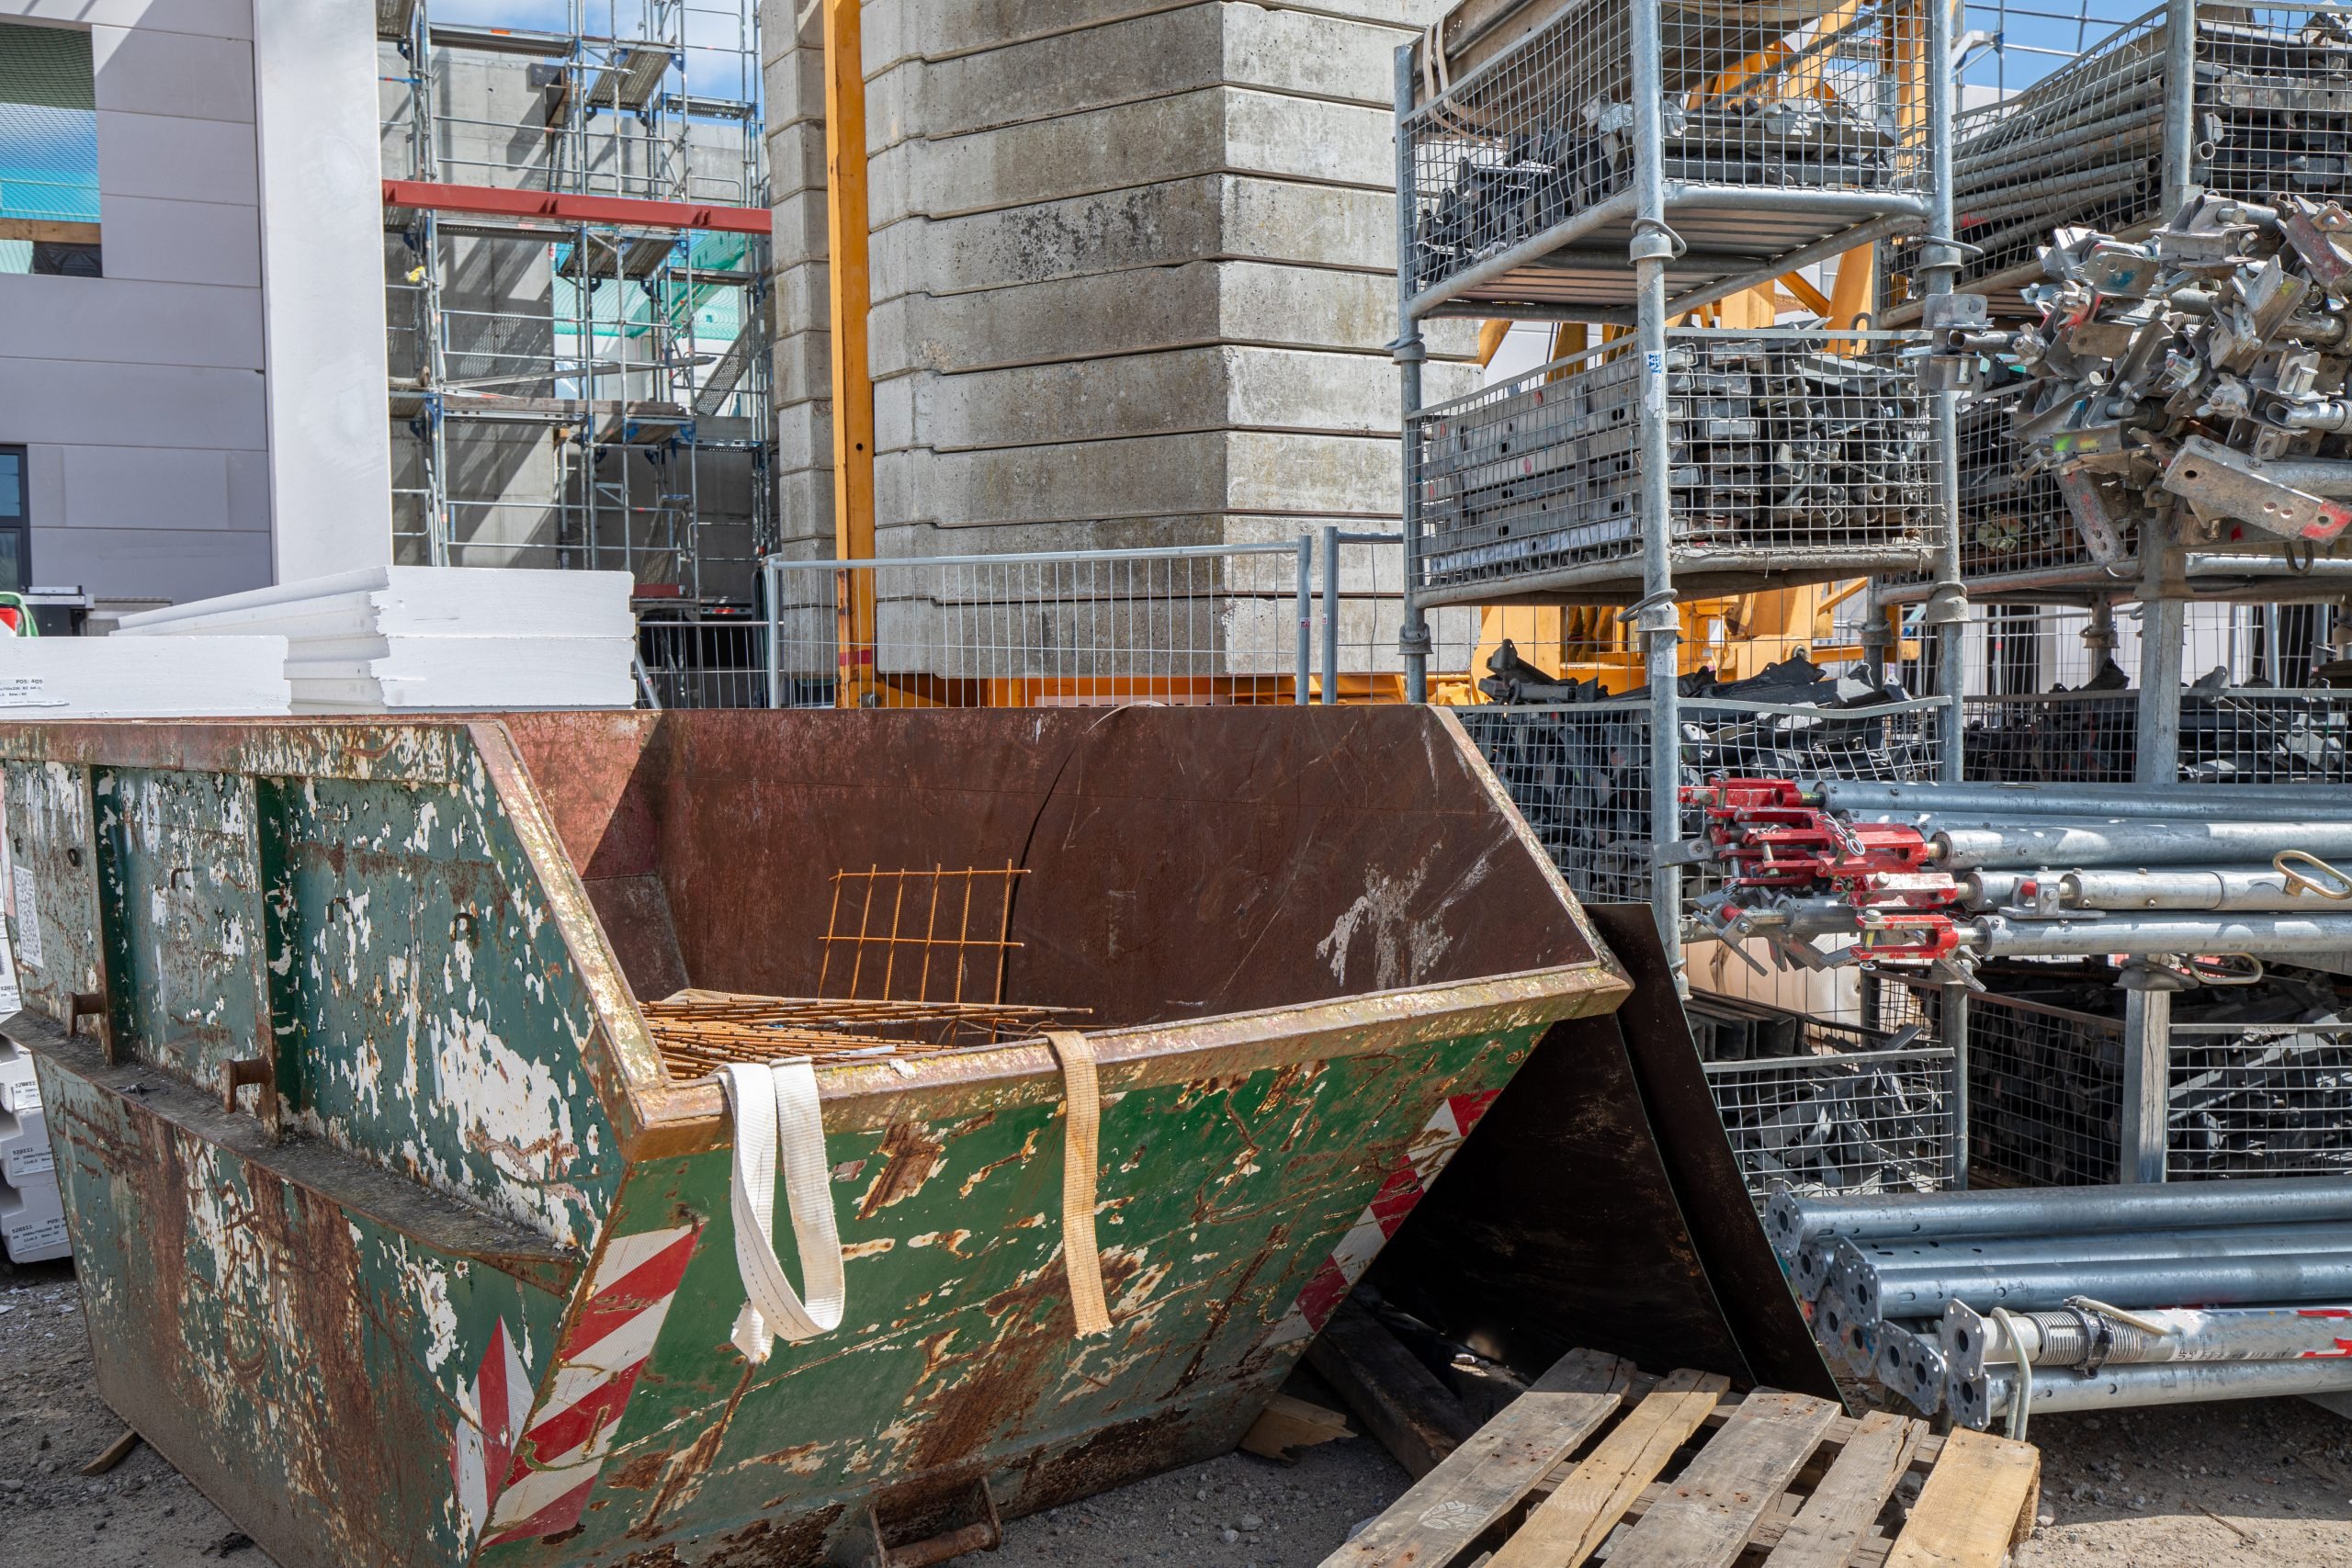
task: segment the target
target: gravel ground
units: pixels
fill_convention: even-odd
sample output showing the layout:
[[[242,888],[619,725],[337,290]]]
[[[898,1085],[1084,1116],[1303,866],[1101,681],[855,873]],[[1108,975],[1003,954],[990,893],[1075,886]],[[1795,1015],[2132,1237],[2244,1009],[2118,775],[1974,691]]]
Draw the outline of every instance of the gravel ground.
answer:
[[[2020,1555],[2017,1568],[2199,1568],[2209,1563],[2279,1568],[2344,1568],[2352,1562],[2352,1423],[2297,1400],[2042,1418],[2031,1434],[2044,1454],[2042,1527]],[[268,1561],[154,1451],[141,1445],[111,1472],[91,1479],[77,1472],[124,1430],[97,1397],[71,1270],[60,1263],[0,1273],[0,1562],[73,1567],[207,1568],[224,1560],[260,1568]],[[1062,1564],[1092,1568],[1312,1568],[1407,1485],[1407,1475],[1368,1438],[1307,1449],[1290,1465],[1238,1454],[1145,1481],[1084,1503],[1010,1523],[1000,1552],[958,1561],[1006,1568]]]

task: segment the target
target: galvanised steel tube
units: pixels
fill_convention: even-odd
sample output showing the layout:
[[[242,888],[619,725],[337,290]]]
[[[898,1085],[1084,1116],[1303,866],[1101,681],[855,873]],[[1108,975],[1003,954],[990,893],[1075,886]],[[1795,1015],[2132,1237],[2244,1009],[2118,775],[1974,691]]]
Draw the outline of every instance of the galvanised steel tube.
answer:
[[[1665,223],[1663,38],[1660,0],[1630,0],[1636,212],[1629,255],[1634,265],[1637,287],[1635,344],[1640,364],[1638,523],[1643,548],[1643,597],[1633,612],[1633,627],[1642,645],[1649,704],[1648,771],[1652,795],[1650,834],[1655,851],[1667,851],[1680,839],[1680,744],[1679,702],[1679,619],[1673,580],[1670,420],[1668,369],[1667,264],[1682,246]],[[1653,905],[1664,948],[1680,989],[1683,973],[1680,942],[1680,868],[1661,855],[1653,871]]]
[[[2352,952],[2352,914],[2306,916],[2288,913],[2087,913],[2072,919],[2015,919],[1997,914],[1984,915],[1957,926],[1961,945],[1980,957],[2216,954],[2246,953],[2265,957],[2312,956]]]
[[[2273,868],[2231,866],[2136,869],[1990,871],[1971,873],[1959,880],[1959,900],[1971,910],[1996,911],[2030,905],[2041,908],[2051,903],[2062,910],[2233,910],[2252,912],[2341,912],[2346,907],[2306,891],[2290,891],[2285,875]]]
[[[1396,48],[1393,64],[1396,173],[1399,332],[1391,352],[1399,368],[1402,447],[1402,488],[1400,502],[1403,567],[1399,646],[1406,671],[1407,701],[1417,705],[1426,701],[1426,660],[1432,645],[1426,615],[1419,599],[1419,547],[1418,497],[1419,484],[1415,418],[1421,406],[1425,344],[1412,308],[1416,270],[1413,264],[1417,206],[1412,141],[1407,124],[1414,105],[1414,43]],[[1434,36],[1419,47],[1434,47]]]
[[[1784,1188],[1769,1199],[1765,1221],[1768,1235],[1783,1258],[1792,1258],[1806,1242],[1838,1236],[1862,1238],[2049,1235],[2170,1228],[2352,1220],[2352,1179],[2299,1177],[2171,1185],[2084,1186],[1951,1193],[1914,1193],[1849,1197],[1810,1197]]]
[[[2086,1296],[2120,1307],[2176,1305],[2187,1300],[2214,1306],[2326,1301],[2352,1296],[2352,1252],[2234,1258],[2131,1259],[2109,1261],[2053,1261],[1951,1269],[1938,1274],[1910,1273],[1845,1281],[1855,1324],[1866,1327],[1877,1320],[1939,1317],[1955,1299],[1983,1313],[1998,1306],[2011,1311],[2057,1308],[2072,1297]]]
[[[1840,1238],[1829,1244],[1845,1280],[1848,1297],[1861,1313],[1896,1318],[1915,1316],[1904,1293],[1913,1280],[1949,1278],[1962,1270],[2005,1271],[2056,1265],[2206,1258],[2352,1255],[2352,1228],[2330,1222],[2293,1227],[2239,1227],[2227,1230],[2153,1231],[2083,1236],[2014,1238],[1958,1238],[1946,1242],[1899,1245]]]
[[[2073,1367],[2099,1362],[2120,1364],[2342,1358],[2352,1354],[2352,1306],[2338,1304],[2201,1309],[2150,1309],[2131,1314],[2149,1327],[2117,1320],[2086,1307],[2007,1314],[2007,1325],[1956,1301],[1946,1307],[1938,1337],[1948,1366],[1958,1375],[1973,1375],[1989,1365],[2015,1364],[2021,1357],[2037,1366]]]
[[[1961,829],[1932,834],[1931,863],[1945,871],[2175,865],[2265,862],[2280,852],[2301,851],[2327,859],[2352,855],[2352,821],[2222,821],[2179,823],[2141,820],[2075,825],[2061,819],[2046,827],[2020,826],[2000,829]]]
[[[2029,1414],[2061,1413],[2170,1403],[2199,1403],[2246,1398],[2303,1395],[2352,1390],[2352,1359],[2297,1359],[2270,1361],[2167,1363],[2110,1366],[2089,1377],[2060,1370],[2034,1376]],[[2015,1369],[1989,1369],[1970,1379],[1951,1378],[1948,1398],[1956,1422],[1978,1429],[2007,1416],[2018,1377]]]
[[[2342,908],[2306,891],[2289,889],[2284,874],[2267,866],[2260,869],[2203,868],[2136,872],[2109,869],[2067,872],[2058,878],[2059,902],[2065,908],[2107,910],[2152,909],[2158,910],[2315,911]]]
[[[1921,784],[1802,777],[1795,782],[1804,797],[1826,808],[1839,810],[1984,810],[1996,814],[2042,811],[2064,815],[2113,816],[2158,813],[2158,808],[2212,803],[2220,806],[2338,803],[2343,796],[2341,784],[2267,785],[2116,784],[2097,786]]]

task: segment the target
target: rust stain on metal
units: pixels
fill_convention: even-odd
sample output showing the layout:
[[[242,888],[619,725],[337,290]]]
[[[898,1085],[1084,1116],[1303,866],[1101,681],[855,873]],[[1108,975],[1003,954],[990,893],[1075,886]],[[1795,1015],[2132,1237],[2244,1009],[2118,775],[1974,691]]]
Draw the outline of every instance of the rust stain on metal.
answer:
[[[928,1123],[913,1121],[894,1122],[885,1134],[877,1152],[886,1163],[862,1197],[857,1213],[860,1219],[871,1219],[877,1211],[914,1197],[944,1164],[944,1142],[932,1136]]]

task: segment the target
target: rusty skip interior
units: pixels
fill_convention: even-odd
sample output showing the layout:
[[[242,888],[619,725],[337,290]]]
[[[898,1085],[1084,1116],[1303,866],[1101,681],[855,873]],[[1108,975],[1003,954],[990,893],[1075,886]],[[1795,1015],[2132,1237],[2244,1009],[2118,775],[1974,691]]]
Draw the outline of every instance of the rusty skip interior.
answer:
[[[1591,943],[1455,730],[1442,721],[1340,706],[1308,713],[1139,708],[1065,711],[571,713],[503,716],[673,1085],[707,1077],[727,1062],[803,1055],[843,1064],[1016,1043],[1055,1026],[1101,1031],[1149,1027],[1595,962]]]
[[[1015,890],[1028,871],[1008,863],[999,867],[869,868],[833,872],[827,928],[821,938],[818,997],[788,998],[686,988],[641,1007],[651,1037],[672,1080],[688,1081],[710,1076],[729,1062],[761,1062],[804,1056],[820,1063],[864,1061],[1031,1040],[1053,1022],[1080,1027],[1087,1009],[1006,1005],[1002,999],[1008,955],[1020,945],[1009,936]]]

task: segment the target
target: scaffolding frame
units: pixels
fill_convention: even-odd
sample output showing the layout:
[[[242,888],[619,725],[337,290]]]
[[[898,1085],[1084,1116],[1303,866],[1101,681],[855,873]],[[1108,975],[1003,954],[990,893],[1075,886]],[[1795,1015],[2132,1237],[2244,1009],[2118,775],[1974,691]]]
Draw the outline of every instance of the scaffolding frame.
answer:
[[[387,162],[404,150],[406,169],[388,184],[388,312],[397,353],[390,413],[413,444],[414,481],[396,487],[395,548],[429,563],[620,570],[676,598],[681,614],[750,604],[759,558],[775,537],[768,476],[775,470],[767,344],[768,240],[746,217],[767,207],[757,6],[747,0],[569,0],[566,30],[536,31],[435,21],[428,0],[379,6],[379,27],[403,61],[385,129]],[[459,62],[503,59],[543,107],[539,137],[514,156],[514,119],[465,112],[447,77]],[[467,465],[518,429],[544,441],[544,484],[480,490]],[[464,198],[485,188],[594,199],[595,218],[517,211],[512,204]],[[457,198],[424,206],[434,189]]]

